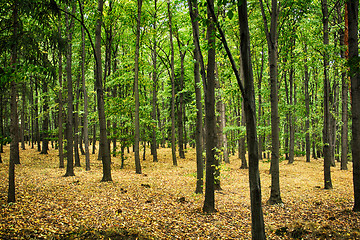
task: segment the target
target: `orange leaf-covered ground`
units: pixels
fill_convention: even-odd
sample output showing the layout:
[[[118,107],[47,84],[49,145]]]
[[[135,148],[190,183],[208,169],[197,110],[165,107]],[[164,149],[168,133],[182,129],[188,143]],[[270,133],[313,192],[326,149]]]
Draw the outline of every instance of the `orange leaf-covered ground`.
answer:
[[[221,180],[222,191],[216,192],[216,203],[217,213],[207,215],[202,213],[203,195],[194,194],[196,179],[195,151],[189,148],[185,159],[178,159],[179,167],[172,166],[171,149],[158,149],[159,163],[153,163],[151,155],[146,155],[146,160],[142,162],[143,175],[135,174],[132,154],[127,155],[125,169],[120,169],[120,158],[112,158],[112,174],[113,182],[100,182],[102,175],[102,166],[96,155],[91,155],[92,171],[85,172],[84,167],[75,168],[76,177],[62,177],[66,170],[58,168],[57,150],[50,150],[48,155],[42,155],[27,146],[27,150],[20,150],[21,164],[16,166],[16,204],[7,204],[8,170],[9,148],[5,147],[2,157],[4,163],[0,164],[0,239],[143,239],[251,239],[251,233],[248,170],[239,169],[241,161],[234,156],[231,157],[231,164],[222,165]],[[332,169],[333,190],[323,190],[323,161],[312,159],[311,163],[306,163],[303,158],[296,158],[295,164],[288,165],[286,160],[280,163],[281,193],[284,204],[272,206],[266,204],[270,191],[269,161],[260,161],[260,168],[266,236],[270,239],[360,239],[359,213],[351,212],[353,202],[352,171],[340,171],[338,165]],[[85,165],[83,156],[81,156],[82,165]]]

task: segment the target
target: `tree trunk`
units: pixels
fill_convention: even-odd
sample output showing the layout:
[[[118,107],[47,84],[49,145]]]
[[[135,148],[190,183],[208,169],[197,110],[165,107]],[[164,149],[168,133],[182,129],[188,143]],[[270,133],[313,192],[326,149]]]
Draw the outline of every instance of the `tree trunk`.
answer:
[[[80,90],[80,75],[78,75],[76,83],[76,87],[75,91],[76,93],[76,97],[77,101],[75,101],[74,123],[74,151],[75,163],[75,167],[81,167],[80,161],[79,150],[79,144],[81,144],[81,137],[79,134],[79,113],[78,115],[79,109]]]
[[[72,31],[74,23],[73,19],[69,25],[69,16],[67,15],[65,16],[66,22],[66,29],[68,41],[68,46],[66,59],[67,87],[67,108],[66,131],[66,135],[67,143],[66,141],[67,151],[67,163],[65,177],[70,176],[75,176],[74,171],[73,147],[73,98],[72,75]],[[73,7],[72,13],[74,13],[77,8]]]
[[[332,189],[331,174],[330,166],[331,166],[330,130],[330,114],[329,103],[330,99],[329,97],[330,93],[330,89],[328,75],[328,54],[326,49],[323,56],[324,78],[324,89],[323,87],[324,95],[323,106],[324,110],[324,114],[323,137],[323,143],[324,165],[324,189]],[[323,17],[322,19],[323,23],[323,42],[326,47],[329,43],[328,14],[328,7],[327,0],[323,0],[321,1]]]
[[[259,163],[257,139],[256,122],[255,97],[254,89],[252,65],[250,53],[250,40],[247,16],[247,2],[244,0],[241,5],[238,5],[239,19],[240,26],[241,46],[242,67],[245,78],[244,79],[244,85],[245,89],[244,93],[245,115],[246,119],[247,137],[249,157],[249,178],[250,188],[251,208],[252,230],[252,239],[260,240],[261,239],[265,239],[265,231],[263,215],[261,203],[261,191],[259,169],[258,163]]]
[[[360,147],[360,103],[360,79],[359,70],[358,31],[358,18],[359,0],[349,0],[347,4],[348,14],[348,26],[349,32],[348,36],[349,54],[350,75],[351,85],[352,107],[352,149],[353,171],[354,204],[353,211],[358,212],[360,211]]]
[[[25,150],[25,117],[25,112],[26,94],[26,86],[27,85],[23,84],[22,89],[22,101],[21,118],[21,132],[20,130],[21,138],[21,149],[24,150]]]
[[[177,166],[176,152],[176,148],[175,143],[176,145],[175,136],[175,83],[174,62],[174,55],[173,38],[172,17],[170,9],[170,2],[169,0],[167,4],[168,6],[168,10],[170,39],[171,59],[170,67],[171,69],[171,87],[172,91],[171,106],[171,140],[172,156],[173,166]]]
[[[151,117],[153,121],[152,137],[151,146],[151,153],[153,156],[153,162],[158,162],[157,153],[157,140],[156,135],[157,131],[157,118],[156,114],[157,100],[157,77],[158,79],[157,72],[157,10],[158,12],[157,5],[157,0],[155,0],[154,3],[155,7],[154,16],[153,29],[155,33],[153,38],[154,44],[152,53],[153,69],[152,78],[153,82],[152,103],[152,110]]]
[[[194,60],[195,58],[194,67],[194,78],[195,82],[194,87],[195,87],[196,107],[197,110],[196,115],[196,125],[195,136],[196,152],[197,174],[197,180],[195,193],[203,193],[203,185],[204,183],[203,178],[204,162],[202,154],[203,150],[203,145],[202,141],[203,135],[203,126],[202,122],[203,116],[202,110],[201,95],[201,85],[199,67],[201,67],[201,72],[203,73],[205,72],[201,50],[199,46],[199,34],[198,9],[198,5],[197,1],[188,0],[189,10],[192,24],[193,36],[193,41],[195,46],[194,53]],[[205,74],[201,75],[202,76],[205,81]]]
[[[58,139],[59,143],[58,147],[59,155],[59,168],[63,168],[65,167],[64,163],[63,146],[63,98],[62,94],[63,86],[63,79],[62,54],[60,50],[59,51],[58,55],[59,61],[58,75],[59,87],[59,94],[58,92],[59,104],[58,122],[59,127],[58,134]],[[59,12],[59,23],[58,28],[59,36],[61,36],[61,15]]]
[[[41,154],[48,154],[49,136],[49,107],[48,102],[49,104],[48,95],[48,90],[47,83],[44,78],[43,80],[43,93],[45,96],[44,95],[43,111],[43,115],[42,134],[42,149]]]
[[[271,18],[270,31],[269,31],[265,13],[263,5],[262,0],[260,0],[261,9],[264,22],[264,27],[268,45],[268,51],[270,78],[271,92],[270,96],[271,104],[271,132],[272,140],[271,163],[271,194],[268,203],[273,204],[281,203],[279,173],[279,125],[278,102],[277,75],[277,56],[278,52],[277,47],[277,31],[278,11],[277,0],[272,0]]]
[[[39,118],[35,116],[35,131],[37,146],[37,151],[40,152],[41,152],[40,137],[40,136]],[[35,115],[38,116],[39,114],[38,93],[38,79],[39,78],[35,77]]]
[[[12,79],[10,84],[11,88],[10,93],[11,91],[10,100],[10,112],[11,110],[10,117],[11,121],[10,130],[11,139],[10,148],[9,171],[9,177],[8,194],[7,203],[15,202],[15,166],[16,162],[19,162],[19,152],[18,125],[17,102],[17,87],[15,79]],[[19,1],[15,0],[13,10],[13,36],[11,50],[11,65],[15,72],[16,71],[17,55],[17,51],[18,45],[17,47],[18,23],[18,2]]]
[[[304,85],[305,105],[305,132],[306,158],[306,162],[310,162],[311,149],[310,134],[310,106],[309,87],[309,74],[307,62],[307,45],[305,45],[304,50],[305,55],[304,64]]]
[[[347,164],[348,160],[347,158],[348,152],[348,85],[346,73],[344,70],[341,73],[341,81],[342,86],[341,91],[342,121],[343,125],[341,127],[341,170],[348,170]],[[340,53],[342,58],[345,58],[345,53],[343,49],[344,45],[348,43],[345,43],[345,33],[347,36],[348,32],[346,27],[345,29],[346,32],[342,29],[339,30],[340,40]],[[339,23],[341,26],[342,18],[341,9],[341,5],[339,4],[338,11],[338,15]],[[347,28],[348,23],[347,5],[345,3],[345,24]],[[346,35],[346,39],[347,41],[347,37]]]
[[[112,181],[111,172],[111,157],[110,152],[108,147],[108,143],[106,125],[105,107],[104,100],[104,91],[102,81],[102,73],[101,50],[101,28],[102,24],[103,4],[103,0],[98,0],[98,6],[97,13],[98,11],[97,22],[95,32],[95,51],[96,67],[96,71],[95,88],[97,93],[97,97],[98,113],[100,129],[100,144],[99,142],[100,147],[99,151],[102,153],[101,158],[103,166],[103,173],[102,182],[107,181]]]
[[[139,63],[139,58],[140,38],[141,16],[141,14],[142,0],[138,0],[137,3],[138,3],[137,22],[136,41],[135,62],[135,81],[134,85],[135,107],[135,137],[134,148],[136,173],[141,175],[141,168],[140,157],[139,148],[140,134],[139,113],[139,90],[138,85]]]
[[[207,12],[208,18],[207,32],[208,50],[207,78],[206,84],[205,93],[205,121],[206,131],[205,129],[206,137],[206,175],[205,194],[205,198],[203,208],[203,212],[207,213],[216,212],[215,207],[214,180],[215,182],[214,175],[215,170],[216,142],[217,142],[216,137],[215,131],[213,131],[216,127],[215,104],[215,28],[214,24],[213,19],[210,12],[210,8],[214,9],[214,0],[208,0]]]

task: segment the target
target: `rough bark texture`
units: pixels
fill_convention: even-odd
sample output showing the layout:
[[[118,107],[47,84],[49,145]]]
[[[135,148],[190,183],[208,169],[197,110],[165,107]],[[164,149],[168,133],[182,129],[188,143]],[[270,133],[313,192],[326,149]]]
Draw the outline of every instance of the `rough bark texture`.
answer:
[[[360,78],[359,71],[358,32],[358,16],[359,0],[349,0],[347,8],[348,10],[348,22],[349,36],[348,40],[349,48],[349,57],[350,73],[351,84],[352,106],[352,148],[353,170],[354,203],[353,210],[357,212],[360,211],[360,144]]]
[[[272,140],[271,163],[271,194],[269,200],[268,199],[269,204],[274,204],[281,203],[279,173],[279,125],[278,102],[277,72],[277,31],[278,11],[277,0],[272,0],[271,11],[271,18],[270,31],[269,31],[266,17],[263,5],[262,0],[260,0],[261,9],[264,22],[264,27],[268,45],[268,51],[271,91],[270,95],[271,103],[271,134]]]
[[[325,51],[323,55],[324,79],[324,85],[323,89],[324,93],[324,99],[323,103],[324,113],[323,138],[323,142],[324,166],[324,189],[331,189],[332,187],[330,165],[331,167],[330,132],[330,111],[329,106],[330,96],[330,87],[328,73],[328,53]],[[323,15],[322,19],[323,23],[323,42],[325,46],[329,44],[329,39],[328,16],[328,7],[327,0],[322,0],[321,4],[322,6],[322,11]]]
[[[205,198],[203,208],[203,212],[208,213],[215,212],[214,176],[215,169],[214,168],[215,163],[216,147],[216,135],[215,131],[213,131],[216,127],[215,104],[215,28],[213,20],[213,17],[211,17],[210,8],[214,9],[214,0],[208,0],[208,5],[207,10],[208,18],[209,22],[207,28],[208,53],[207,76],[206,86],[205,93],[205,105],[206,147],[206,175],[205,194]]]

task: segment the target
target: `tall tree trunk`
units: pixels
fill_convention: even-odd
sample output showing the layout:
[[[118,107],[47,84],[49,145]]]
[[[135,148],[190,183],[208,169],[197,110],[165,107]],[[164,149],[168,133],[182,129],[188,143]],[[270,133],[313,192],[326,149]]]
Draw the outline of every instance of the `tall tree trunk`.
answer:
[[[215,168],[216,144],[217,141],[215,131],[213,131],[216,127],[215,104],[215,36],[215,27],[211,13],[210,8],[214,9],[214,0],[208,0],[207,12],[208,20],[207,31],[208,53],[207,75],[206,88],[204,89],[205,93],[205,121],[206,131],[205,129],[206,137],[206,175],[205,194],[205,198],[203,208],[203,212],[208,213],[215,212],[215,208],[214,177]]]
[[[271,92],[270,96],[271,104],[271,132],[272,140],[271,163],[271,194],[269,200],[268,199],[269,204],[274,204],[281,203],[279,173],[279,125],[278,102],[278,97],[277,76],[278,72],[277,65],[277,33],[278,11],[277,0],[272,0],[271,13],[271,18],[270,31],[269,31],[266,17],[263,5],[262,0],[260,2],[261,10],[264,22],[264,27],[268,45],[268,51],[270,78]]]
[[[341,170],[348,170],[347,164],[348,160],[347,161],[348,149],[348,84],[347,79],[346,72],[343,70],[341,74],[341,81],[342,86],[341,91],[342,121],[343,125],[341,127]],[[343,28],[339,30],[340,40],[340,53],[342,58],[345,58],[345,53],[343,49],[344,45],[348,43],[345,43],[345,37],[348,33],[346,27],[344,32]],[[341,25],[342,19],[341,9],[341,5],[339,3],[338,12],[339,25]],[[347,4],[345,4],[345,24],[347,28],[348,23]],[[347,40],[347,35],[346,37],[346,42]]]
[[[97,18],[97,22],[95,32],[95,48],[96,70],[96,75],[95,86],[97,94],[98,115],[99,119],[100,131],[100,144],[99,142],[100,147],[99,151],[102,153],[101,158],[103,166],[103,173],[102,182],[107,181],[112,181],[111,172],[111,157],[110,152],[108,147],[108,143],[106,127],[105,105],[104,100],[104,90],[102,80],[102,73],[101,50],[101,28],[102,24],[103,4],[103,0],[98,0]]]
[[[249,178],[250,188],[251,208],[252,230],[252,239],[260,240],[261,239],[265,239],[265,231],[263,215],[261,203],[261,191],[259,169],[258,162],[259,162],[257,141],[256,122],[255,97],[254,89],[252,65],[250,51],[250,40],[247,16],[247,2],[244,0],[241,5],[238,6],[241,42],[241,53],[244,76],[244,84],[245,88],[244,95],[245,112],[247,133],[247,137],[249,157]]]
[[[203,150],[203,144],[202,140],[203,136],[203,123],[202,125],[203,118],[201,98],[201,85],[199,68],[201,67],[201,72],[205,73],[204,65],[200,47],[199,46],[199,34],[198,9],[198,5],[197,0],[188,0],[189,10],[192,24],[193,36],[193,41],[195,46],[194,53],[194,60],[195,58],[194,67],[194,72],[196,105],[197,112],[196,113],[196,125],[195,136],[196,152],[197,174],[197,180],[195,193],[203,193],[203,183],[204,185],[203,177],[204,163],[202,154]],[[204,82],[205,78],[205,74],[201,74]]]
[[[18,125],[17,102],[17,87],[15,79],[12,79],[11,83],[10,108],[11,113],[10,116],[11,120],[10,131],[11,138],[12,140],[10,144],[10,149],[9,172],[9,177],[8,194],[7,203],[15,202],[15,166],[16,162],[19,162],[19,152]],[[17,44],[18,38],[17,40],[18,32],[18,0],[14,0],[12,20],[13,20],[13,36],[11,50],[11,65],[16,73],[17,53],[17,48],[18,48]]]
[[[323,86],[324,96],[323,104],[324,112],[323,138],[324,169],[324,189],[332,189],[331,174],[330,166],[331,166],[330,130],[330,112],[329,105],[330,97],[330,87],[328,73],[328,54],[326,49],[323,55],[324,79],[324,88]],[[327,0],[323,0],[321,1],[323,17],[322,19],[323,23],[323,43],[326,47],[329,43],[329,39],[328,16],[329,18],[328,11],[328,7]]]
[[[351,87],[352,105],[352,149],[353,171],[354,204],[353,211],[358,212],[360,211],[360,145],[360,80],[359,67],[358,34],[358,18],[359,0],[349,0],[347,4],[348,14],[348,24],[349,34],[348,32],[349,58]]]
[[[67,88],[67,108],[66,131],[66,135],[67,143],[66,141],[67,151],[67,163],[65,177],[70,176],[75,176],[74,171],[73,147],[73,97],[72,74],[72,31],[74,23],[73,19],[69,25],[69,16],[65,14],[66,24],[66,33],[67,31],[68,44],[66,60]],[[73,6],[72,14],[77,9]]]
[[[174,62],[174,53],[173,38],[172,17],[170,7],[170,2],[169,0],[167,4],[168,6],[169,27],[170,39],[171,59],[170,67],[171,69],[171,82],[172,88],[171,109],[171,140],[172,156],[173,166],[177,166],[176,152],[176,148],[175,143],[176,145],[175,134],[175,83]]]
[[[306,154],[306,162],[310,162],[311,147],[310,138],[310,106],[309,87],[309,74],[307,60],[307,45],[305,45],[304,50],[305,55],[304,64],[304,85],[305,105],[306,116],[305,123],[305,136]]]
[[[153,29],[155,33],[154,34],[153,41],[154,43],[152,53],[153,68],[152,79],[153,83],[152,102],[152,110],[151,117],[153,121],[152,137],[151,146],[151,153],[153,156],[153,162],[158,162],[157,153],[157,141],[156,134],[157,124],[156,120],[157,94],[157,77],[158,79],[157,72],[157,10],[158,12],[157,5],[157,0],[155,0],[154,3],[155,10],[154,12],[154,16]]]
[[[63,168],[65,167],[64,163],[63,146],[63,98],[62,94],[63,86],[63,75],[62,58],[62,54],[60,50],[59,51],[58,55],[59,61],[58,73],[59,89],[58,97],[59,99],[59,109],[58,118],[59,124],[58,122],[59,128],[58,135],[59,147],[58,145],[59,157],[59,168]],[[59,23],[58,28],[59,36],[61,36],[61,15],[59,12]]]
[[[137,3],[138,3],[137,22],[136,40],[135,61],[135,81],[134,85],[135,107],[135,137],[134,148],[136,173],[141,175],[141,168],[140,157],[139,148],[140,134],[139,113],[139,90],[138,86],[139,64],[139,58],[140,38],[141,16],[141,14],[142,0],[138,0]]]

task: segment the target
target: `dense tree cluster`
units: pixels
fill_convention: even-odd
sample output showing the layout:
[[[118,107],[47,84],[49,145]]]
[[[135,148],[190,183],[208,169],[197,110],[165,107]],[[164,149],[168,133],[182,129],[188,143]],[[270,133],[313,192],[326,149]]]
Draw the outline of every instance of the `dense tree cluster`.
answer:
[[[214,190],[220,189],[220,163],[229,161],[229,155],[237,153],[244,169],[250,167],[249,173],[253,207],[257,205],[257,222],[262,221],[261,196],[257,162],[263,158],[271,158],[271,171],[272,178],[270,204],[281,203],[279,172],[279,161],[286,160],[291,164],[296,156],[305,155],[306,160],[324,158],[324,189],[332,189],[331,170],[339,161],[341,169],[346,170],[349,160],[354,162],[354,195],[360,195],[358,140],[359,120],[358,10],[358,1],[280,1],[190,0],[186,1],[144,0],[80,0],[76,1],[52,0],[13,0],[0,2],[0,154],[4,144],[10,143],[11,149],[9,172],[9,202],[15,201],[14,169],[19,160],[19,142],[22,149],[37,147],[39,152],[46,155],[50,144],[59,151],[59,168],[66,168],[65,176],[74,176],[74,167],[81,167],[79,155],[86,155],[86,169],[90,170],[90,147],[103,163],[103,181],[111,181],[111,156],[120,155],[124,165],[124,151],[134,148],[136,173],[141,173],[141,152],[150,146],[153,162],[157,162],[157,148],[172,147],[172,165],[177,166],[177,157],[184,159],[186,148],[197,147],[197,177],[196,193],[203,193],[203,150],[206,152],[206,183],[204,212],[214,212]],[[253,227],[254,232],[264,231],[262,224]],[[359,200],[353,210],[360,210]],[[247,150],[249,159],[244,156]]]

